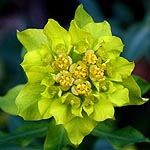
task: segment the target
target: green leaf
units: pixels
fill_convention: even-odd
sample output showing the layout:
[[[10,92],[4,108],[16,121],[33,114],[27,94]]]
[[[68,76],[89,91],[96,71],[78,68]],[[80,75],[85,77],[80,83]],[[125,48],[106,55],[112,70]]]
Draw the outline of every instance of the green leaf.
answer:
[[[17,31],[17,37],[18,39],[26,49],[27,51],[31,51],[34,50],[39,49],[42,44],[48,44],[48,42],[46,36],[44,34],[42,29],[27,29],[21,32]]]
[[[62,150],[66,145],[70,145],[71,144],[68,138],[65,130],[63,126],[61,125],[56,125],[54,118],[53,120],[51,120],[47,134],[46,139],[44,145],[44,150]]]
[[[149,142],[149,139],[145,137],[137,130],[132,127],[126,127],[121,129],[115,130],[110,126],[108,126],[108,124],[103,123],[99,123],[97,127],[93,130],[92,135],[105,138],[106,139],[111,143],[114,148],[121,149],[122,147],[137,143],[144,142]]]
[[[5,144],[3,143],[16,142],[20,142],[18,143],[24,145],[23,143],[27,143],[25,145],[28,145],[31,141],[32,139],[37,137],[41,137],[45,136],[48,129],[48,123],[46,122],[29,122],[31,123],[27,123],[23,125],[15,131],[14,132],[9,134],[6,136],[0,137],[0,143],[1,143]]]
[[[84,137],[90,133],[95,127],[97,124],[97,122],[91,119],[85,114],[84,113],[83,118],[79,117],[76,117],[72,119],[72,120],[65,124],[64,125],[65,128],[67,132],[69,138],[72,144],[73,143],[75,145],[79,145],[82,141]]]
[[[36,66],[46,66],[48,64],[52,63],[53,60],[51,52],[48,46],[47,45],[43,45],[39,48],[35,50],[37,51],[31,51],[26,53],[24,57],[24,60],[21,65],[22,65],[25,70],[25,71],[30,70],[31,70],[31,67]]]
[[[128,75],[129,77],[134,67],[134,63],[132,62],[128,62],[125,58],[121,57],[117,57],[114,59],[110,60],[110,63],[108,63],[108,71],[109,71],[110,68],[111,72],[110,73],[108,72],[108,74],[110,78],[111,81],[122,81],[123,79],[128,77]]]
[[[94,107],[94,111],[89,117],[96,121],[103,121],[109,118],[113,118],[114,116],[114,108],[112,104],[111,105],[110,101],[106,101],[105,97],[106,98],[107,97],[100,96],[100,95],[99,93],[99,98],[98,102],[96,102]]]
[[[118,83],[117,85],[117,83],[113,83],[116,88],[115,92],[109,93],[109,90],[108,93],[108,98],[113,105],[117,107],[120,107],[128,104],[130,100],[129,99],[129,93],[128,89],[123,87],[123,86]]]
[[[141,90],[141,94],[144,95],[149,89],[150,91],[150,84],[145,80],[139,77],[134,75],[135,76],[133,76],[135,80],[139,86]]]
[[[22,146],[18,146],[18,144],[8,144],[8,143],[4,145],[0,145],[0,150],[42,150],[42,147],[37,146],[33,145],[35,146],[28,146],[26,147]]]
[[[114,58],[120,56],[120,54],[123,50],[123,46],[124,46],[121,39],[119,37],[113,36],[101,36],[103,37],[99,37],[96,44],[94,48],[94,49],[99,51],[97,53],[99,54],[100,53],[101,58],[104,60],[106,59],[107,60],[110,58]],[[101,51],[104,51],[106,54],[106,58],[102,58],[104,57],[103,55],[101,56]]]
[[[79,28],[74,20],[70,23],[70,25],[69,32],[72,38],[72,41],[71,41],[74,46],[75,51],[74,49],[74,51],[79,54],[80,54],[84,53],[87,49],[91,49],[92,47],[93,42],[93,38],[91,34],[84,30]]]
[[[17,115],[18,109],[15,103],[15,100],[19,93],[21,91],[24,86],[25,85],[18,85],[8,91],[8,93],[4,96],[0,96],[0,108],[4,111],[8,113],[13,115]]]
[[[25,54],[24,59],[22,63],[21,64],[21,65],[26,73],[29,82],[41,82],[42,79],[48,76],[46,75],[54,70],[52,68],[50,65],[47,64],[51,64],[53,60],[51,53],[47,46],[44,46],[44,45],[39,49],[38,49],[35,51],[31,51]]]
[[[123,80],[122,85],[129,90],[129,97],[130,101],[129,104],[126,105],[140,105],[145,103],[148,99],[146,100],[147,99],[142,99],[141,95],[141,91],[140,88],[135,81],[132,76],[129,77]]]
[[[50,114],[52,114],[54,117],[56,121],[56,124],[63,124],[69,121],[75,117],[76,116],[72,114],[71,111],[71,106],[63,103],[62,102],[61,98],[57,98],[59,99],[55,99],[51,105]],[[62,97],[62,100],[64,97],[66,96]]]
[[[46,77],[48,73],[51,73],[49,72],[53,71],[52,67],[49,65],[46,64],[51,64],[53,60],[52,59],[52,55],[51,57],[50,51],[46,46],[42,46],[41,48],[35,51],[31,51],[25,54],[24,59],[22,63],[21,64],[21,65],[26,73],[29,82],[41,82],[42,79]]]
[[[38,104],[38,102],[41,98],[41,94],[44,90],[46,88],[39,83],[35,83],[31,84],[32,83],[27,83],[24,88],[23,88],[19,94],[16,99],[16,104],[18,108],[18,115],[22,116],[25,120],[38,120],[42,119],[42,117],[39,111]]]
[[[100,37],[105,36],[112,36],[111,29],[109,23],[106,21],[98,23],[96,23],[92,22],[86,25],[85,25],[83,29],[88,32],[91,33],[95,40],[96,40]]]
[[[52,51],[55,53],[63,52],[68,54],[71,48],[71,38],[68,32],[64,28],[60,26],[58,22],[52,19],[49,19],[47,24],[45,25],[44,29],[44,33],[47,37],[51,45]]]
[[[76,10],[75,15],[75,20],[77,24],[80,28],[84,27],[85,25],[91,22],[93,22],[93,20],[91,16],[83,9],[83,5],[81,3],[81,6],[80,4]]]
[[[149,139],[147,138],[141,133],[137,130],[132,127],[128,126],[129,127],[126,127],[122,129],[120,129],[116,131],[113,132],[115,133],[113,133],[115,137],[111,138],[111,140],[109,140],[114,147],[119,148],[129,145],[137,143],[145,142],[149,142]],[[119,139],[119,143],[118,141]]]
[[[39,109],[39,111],[43,119],[47,119],[51,117],[53,116],[50,114],[50,107],[53,100],[56,100],[53,98],[49,99],[51,98],[46,98],[42,97],[39,101],[38,103]]]

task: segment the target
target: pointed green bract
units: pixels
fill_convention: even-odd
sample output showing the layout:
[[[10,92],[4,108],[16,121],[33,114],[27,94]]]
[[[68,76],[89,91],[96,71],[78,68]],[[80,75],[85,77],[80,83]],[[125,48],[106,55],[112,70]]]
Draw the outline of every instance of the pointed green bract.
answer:
[[[94,129],[97,124],[97,123],[98,122],[94,121],[88,117],[87,118],[87,114],[86,116],[85,114],[83,118],[79,117],[76,117],[70,121],[68,123],[64,124],[65,129],[66,129],[70,140],[74,145],[78,145],[82,142],[83,138],[87,135]]]
[[[18,111],[18,109],[15,103],[15,100],[17,96],[21,90],[24,86],[25,85],[18,85],[8,91],[5,96],[0,96],[0,108],[4,111],[8,113],[13,115],[17,115]]]
[[[85,25],[83,29],[88,32],[91,33],[95,40],[96,40],[100,37],[107,36],[112,36],[112,35],[109,23],[106,21],[105,21],[101,23],[97,23],[93,22],[89,23],[86,25]]]
[[[41,93],[42,93],[44,89],[43,85],[42,87],[39,83],[31,83],[33,84],[27,83],[29,84],[26,84],[24,88],[23,88],[19,94],[16,99],[16,104],[18,108],[18,115],[22,116],[25,120],[38,120],[42,119],[42,115],[40,114],[38,106],[38,102],[41,98]]]
[[[27,51],[30,51],[38,49],[42,44],[48,44],[47,38],[44,34],[42,29],[28,29],[26,30],[25,30],[21,32],[17,31],[17,37],[19,41],[23,44]]]
[[[73,20],[70,25],[69,31],[72,38],[72,44],[74,44],[74,52],[81,54],[84,53],[87,49],[91,49],[92,47],[93,42],[93,38],[91,34],[79,28],[74,20]]]
[[[83,9],[83,5],[79,5],[79,6],[76,11],[75,14],[75,21],[76,21],[78,26],[81,28],[85,26],[87,24],[91,22],[93,22],[93,20],[91,16]]]
[[[109,118],[113,118],[114,114],[114,108],[112,104],[108,101],[105,99],[102,98],[104,97],[100,97],[97,103],[95,104],[94,109],[95,109],[94,111],[89,117],[95,120],[96,121],[103,121]]]
[[[26,74],[28,78],[29,82],[39,82],[44,79],[44,78],[48,76],[51,77],[48,75],[49,73],[54,71],[50,65],[48,64],[52,63],[53,59],[52,54],[51,56],[51,52],[46,46],[42,46],[41,48],[34,51],[31,51],[25,54],[24,59],[24,60],[21,64],[21,65],[26,72]]]
[[[24,60],[21,64],[25,71],[31,70],[31,68],[36,67],[34,66],[43,67],[51,63],[52,63],[53,59],[51,52],[51,50],[45,45],[43,45],[41,46],[37,49],[34,50],[36,51],[31,51],[25,54],[24,59]]]
[[[109,64],[108,62],[108,76],[111,78],[109,79],[113,81],[117,81],[119,82],[123,80],[125,78],[126,78],[131,75],[131,71],[132,72],[134,67],[134,63],[130,62],[129,62],[125,59],[121,57],[118,57],[115,59],[110,60]],[[109,68],[110,69],[110,73],[109,70]],[[109,67],[110,64],[110,68]]]
[[[69,33],[54,20],[53,19],[49,19],[48,23],[46,24],[44,28],[44,32],[48,39],[50,43],[50,47],[51,47],[53,52],[58,54],[59,53],[61,52],[69,54],[68,53],[70,52],[71,44],[71,39]]]
[[[58,99],[54,101],[51,106],[50,112],[54,117],[56,121],[56,124],[64,124],[68,122],[74,118],[76,116],[72,114],[71,111],[71,107],[68,105],[62,103],[61,99]]]
[[[43,97],[38,101],[38,105],[39,111],[43,119],[47,119],[53,116],[50,114],[50,112],[51,104],[54,99],[44,98]]]
[[[96,127],[97,123],[110,119],[114,119],[115,107],[119,107],[129,105],[142,104],[147,101],[141,98],[140,89],[132,77],[131,74],[134,68],[134,63],[129,61],[122,57],[120,55],[123,50],[123,44],[120,38],[112,35],[111,29],[109,23],[106,21],[98,23],[95,23],[90,15],[84,10],[82,5],[80,5],[75,12],[75,18],[71,21],[69,29],[67,30],[60,26],[58,22],[50,18],[42,31],[42,29],[30,29],[17,33],[18,38],[23,45],[27,50],[22,63],[21,64],[26,74],[28,81],[24,88],[19,93],[16,99],[16,106],[18,111],[18,115],[22,116],[25,120],[36,120],[47,119],[53,117],[57,123],[56,129],[62,133],[67,132],[69,139],[74,145],[79,145],[85,136],[89,134]],[[53,148],[54,149],[58,149],[63,145],[62,136],[54,138],[55,143],[54,147],[51,142],[48,145],[48,141],[52,136],[48,134],[45,145],[45,149]],[[50,130],[54,136],[58,136],[58,132],[54,133],[52,128]],[[52,122],[50,127],[55,127],[54,122]],[[57,145],[59,141],[62,142],[58,148]],[[61,125],[66,129],[64,130]]]
[[[129,77],[123,80],[122,85],[123,83],[124,87],[126,87],[129,91],[129,98],[130,100],[128,105],[140,105],[145,103],[147,101],[144,101],[141,97],[141,92],[139,87],[135,81],[132,76]]]
[[[94,47],[94,50],[99,50],[97,51],[97,55],[98,55],[105,61],[109,60],[107,59],[112,59],[119,56],[120,54],[123,50],[123,46],[124,46],[120,38],[119,38],[115,36],[103,36],[98,38]]]
[[[128,102],[130,101],[129,98],[129,93],[128,89],[123,87],[123,86],[119,84],[115,84],[116,90],[117,91],[113,92],[110,96],[109,94],[109,98],[108,98],[113,105],[118,107],[123,106],[130,103]]]

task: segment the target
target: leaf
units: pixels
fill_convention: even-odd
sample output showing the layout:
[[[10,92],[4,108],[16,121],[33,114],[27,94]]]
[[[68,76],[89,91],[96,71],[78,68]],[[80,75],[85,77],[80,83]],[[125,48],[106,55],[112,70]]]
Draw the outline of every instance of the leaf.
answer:
[[[116,57],[120,56],[120,54],[123,50],[123,46],[124,46],[121,39],[119,37],[113,36],[101,36],[100,38],[100,35],[97,41],[96,40],[96,45],[94,46],[94,50],[98,50],[97,53],[97,55],[101,57],[102,59],[106,61],[106,60],[110,59],[114,59]]]
[[[108,124],[103,123],[99,123],[97,127],[93,130],[92,135],[105,138],[106,139],[111,143],[113,147],[119,149],[125,146],[126,146],[136,143],[145,142],[149,142],[149,139],[145,137],[144,136],[144,135],[137,130],[132,127],[129,126],[121,129],[115,130],[110,126],[108,126]],[[106,128],[105,126],[106,124]]]
[[[15,103],[15,100],[21,90],[24,86],[25,85],[18,85],[8,91],[8,93],[4,96],[0,96],[0,108],[4,111],[8,113],[13,115],[17,115],[18,109]]]
[[[80,28],[84,27],[85,25],[91,22],[93,22],[93,20],[91,16],[83,9],[83,5],[82,4],[80,5],[79,6],[76,10],[75,15],[75,20],[77,24]]]
[[[111,93],[110,94],[108,90],[108,98],[113,105],[117,107],[120,107],[125,105],[129,103],[130,99],[129,101],[129,93],[128,89],[123,87],[122,85],[115,83],[113,83],[114,87],[116,88],[115,92]]]
[[[135,76],[133,76],[135,80],[139,86],[141,90],[141,94],[144,95],[149,89],[150,91],[150,84],[145,80],[139,77],[134,75]]]
[[[97,124],[97,122],[91,119],[85,114],[84,113],[83,118],[79,117],[76,117],[74,118],[70,121],[65,124],[64,125],[65,128],[67,132],[68,136],[70,140],[74,145],[78,145],[81,144],[81,143],[83,139],[86,135],[90,134],[90,132],[94,129]]]
[[[59,53],[61,50],[61,52],[63,51],[65,53],[69,53],[71,46],[71,39],[69,33],[64,28],[60,26],[58,22],[52,19],[49,19],[47,24],[45,25],[44,29],[44,33],[47,37],[48,39],[53,52],[55,53]]]
[[[95,40],[96,40],[100,37],[105,36],[112,36],[111,29],[109,23],[106,21],[102,21],[104,22],[96,23],[92,22],[86,25],[85,25],[83,29],[90,33],[91,33]]]
[[[16,131],[12,133],[7,135],[7,136],[0,137],[0,143],[1,143],[5,144],[4,143],[14,142],[25,143],[23,142],[27,143],[26,142],[29,144],[27,141],[31,141],[33,138],[37,137],[41,137],[45,136],[48,128],[48,126],[47,122],[37,122],[39,123],[35,122],[36,123],[30,122],[32,123],[27,123],[22,126],[16,130]]]
[[[91,48],[93,42],[93,38],[91,34],[84,30],[79,28],[76,23],[74,19],[73,21],[71,21],[70,25],[69,32],[72,38],[72,44],[75,45],[75,49],[74,51],[79,54],[81,54],[85,52],[86,50]]]
[[[96,121],[103,121],[109,118],[113,118],[114,116],[114,108],[112,104],[108,101],[104,100],[105,99],[101,96],[98,97],[100,97],[98,101],[98,102],[95,103],[94,109],[95,109],[94,111],[89,117]]]
[[[149,100],[147,99],[142,99],[141,95],[141,91],[140,88],[135,81],[132,76],[129,77],[123,80],[122,84],[125,85],[123,86],[129,90],[129,97],[130,101],[128,105],[139,105],[143,104],[147,101]]]
[[[44,90],[45,87],[41,85],[39,84],[41,83],[36,83],[30,84],[32,83],[27,83],[24,88],[23,88],[19,94],[16,99],[16,104],[18,108],[18,115],[22,116],[25,120],[38,120],[42,119],[42,117],[39,111],[38,104],[38,103],[41,98],[41,94]]]
[[[27,51],[31,51],[34,50],[39,49],[42,44],[48,44],[48,42],[46,36],[44,34],[42,29],[27,29],[21,32],[17,31],[17,37],[18,39],[26,49]]]
[[[61,125],[56,125],[54,118],[53,120],[51,120],[47,134],[46,139],[44,145],[44,150],[62,150],[66,145],[70,144],[72,143],[70,143],[65,130],[63,126]]]
[[[19,146],[16,144],[8,144],[8,143],[5,145],[0,145],[0,150],[42,150],[42,147],[37,146],[33,145],[35,146],[29,146],[25,147]]]
[[[51,104],[54,99],[53,99],[42,97],[40,101],[39,99],[38,105],[40,114],[41,114],[43,119],[47,119],[53,116],[51,114],[50,112],[50,108]]]
[[[112,59],[110,62],[110,66],[111,64],[110,69],[111,71],[110,76],[110,80],[115,81],[122,81],[123,78],[128,78],[126,77],[130,76],[131,73],[134,67],[134,63],[132,62],[128,62],[125,58],[121,57],[116,57],[116,59]]]

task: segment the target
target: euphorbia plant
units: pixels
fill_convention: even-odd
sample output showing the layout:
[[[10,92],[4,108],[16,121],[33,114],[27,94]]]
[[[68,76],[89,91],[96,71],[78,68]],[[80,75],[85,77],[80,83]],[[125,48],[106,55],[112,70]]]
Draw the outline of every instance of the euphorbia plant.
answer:
[[[57,21],[50,19],[43,29],[28,29],[21,32],[17,32],[18,39],[26,49],[26,53],[23,61],[21,65],[25,72],[28,80],[25,86],[20,91],[15,101],[18,109],[17,114],[27,120],[39,120],[53,118],[55,119],[57,125],[63,125],[72,144],[79,145],[85,136],[91,133],[92,130],[100,123],[108,119],[114,119],[115,107],[119,107],[129,105],[137,105],[142,104],[145,102],[141,97],[140,89],[131,75],[134,68],[134,63],[129,61],[122,57],[120,55],[123,50],[123,44],[120,38],[112,35],[111,29],[109,24],[107,21],[96,23],[88,13],[83,8],[80,4],[75,13],[75,18],[71,21],[69,29],[67,30],[60,26]]]

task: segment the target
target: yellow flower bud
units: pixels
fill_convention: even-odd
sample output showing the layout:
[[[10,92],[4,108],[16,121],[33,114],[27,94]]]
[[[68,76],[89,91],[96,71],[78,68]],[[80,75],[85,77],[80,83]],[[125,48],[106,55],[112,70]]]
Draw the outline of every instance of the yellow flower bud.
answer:
[[[83,58],[83,63],[84,61],[87,65],[91,65],[92,63],[92,65],[96,64],[97,60],[97,56],[95,55],[93,50],[88,50],[87,52],[86,50],[85,56]]]
[[[71,74],[67,71],[64,70],[62,71],[56,75],[56,83],[57,81],[60,85],[62,90],[66,91],[69,90],[73,83],[74,79],[73,79]]]
[[[81,95],[79,94],[87,96],[88,95],[91,93],[91,85],[89,81],[84,81],[80,79],[76,79],[78,80],[75,80],[74,84],[71,89],[72,93],[75,95]]]
[[[56,70],[60,71],[64,70],[68,70],[69,66],[71,65],[72,61],[71,57],[67,56],[68,55],[61,53],[63,54],[60,54],[56,57],[54,63],[53,61],[53,66]]]
[[[78,62],[71,65],[69,70],[71,73],[74,79],[86,79],[88,74],[88,69],[86,65],[81,61],[78,61]]]
[[[101,68],[95,65],[91,65],[89,69],[89,73],[90,71],[89,77],[92,79],[90,80],[97,81],[105,80],[104,71],[103,67],[101,67]]]

